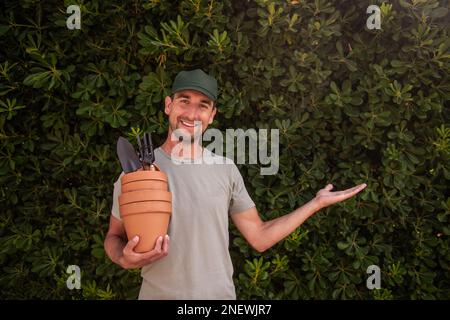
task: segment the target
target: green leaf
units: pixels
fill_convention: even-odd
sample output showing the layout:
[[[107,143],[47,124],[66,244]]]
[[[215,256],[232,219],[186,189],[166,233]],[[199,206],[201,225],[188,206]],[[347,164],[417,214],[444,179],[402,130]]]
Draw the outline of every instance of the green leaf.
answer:
[[[347,243],[341,241],[337,243],[337,247],[341,250],[343,250],[347,249],[350,245],[351,244]]]

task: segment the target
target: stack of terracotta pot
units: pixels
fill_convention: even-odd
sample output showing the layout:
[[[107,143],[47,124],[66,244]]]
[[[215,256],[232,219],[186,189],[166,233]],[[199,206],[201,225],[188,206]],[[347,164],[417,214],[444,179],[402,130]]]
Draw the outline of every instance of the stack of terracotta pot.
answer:
[[[122,194],[119,197],[120,212],[129,241],[138,235],[140,239],[138,244],[135,249],[136,252],[146,252],[154,249],[156,241],[158,237],[167,234],[168,227],[172,210],[172,198],[171,194],[168,190],[168,182],[167,175],[159,169],[156,165],[152,165],[151,170],[141,170],[125,174],[121,179]]]

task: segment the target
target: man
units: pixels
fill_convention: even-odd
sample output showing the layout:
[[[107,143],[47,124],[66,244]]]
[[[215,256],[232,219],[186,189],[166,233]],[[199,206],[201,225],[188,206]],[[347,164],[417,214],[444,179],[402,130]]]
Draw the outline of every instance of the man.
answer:
[[[168,136],[163,145],[155,150],[156,163],[168,176],[173,208],[168,234],[158,238],[154,249],[145,253],[138,253],[133,250],[138,243],[138,236],[127,242],[124,228],[119,214],[118,197],[120,193],[120,176],[114,186],[114,197],[109,229],[104,244],[106,253],[112,261],[126,269],[142,268],[141,274],[143,278],[139,299],[236,299],[232,277],[233,269],[228,249],[229,243],[228,224],[229,216],[238,229],[253,248],[261,253],[287,236],[297,228],[309,217],[323,208],[351,197],[365,188],[365,183],[341,192],[331,192],[333,186],[330,184],[316,194],[315,198],[291,213],[269,221],[262,221],[253,201],[248,194],[241,175],[233,161],[227,161],[223,164],[207,162],[198,162],[198,157],[218,159],[216,155],[201,147],[198,142],[200,136],[212,122],[217,112],[217,80],[198,69],[191,71],[182,71],[175,78],[172,89],[172,97],[165,97],[165,111],[169,120]],[[180,142],[173,138],[178,131],[183,137],[184,148],[177,148]]]

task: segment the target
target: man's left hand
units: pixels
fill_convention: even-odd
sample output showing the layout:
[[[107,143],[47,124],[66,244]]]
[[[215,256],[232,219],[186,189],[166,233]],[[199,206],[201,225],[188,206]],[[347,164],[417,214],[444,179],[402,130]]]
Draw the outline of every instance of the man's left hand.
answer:
[[[364,189],[368,185],[364,183],[342,191],[331,192],[333,185],[329,184],[324,188],[318,191],[314,200],[318,204],[319,209],[327,207],[331,205],[345,200],[352,197]]]

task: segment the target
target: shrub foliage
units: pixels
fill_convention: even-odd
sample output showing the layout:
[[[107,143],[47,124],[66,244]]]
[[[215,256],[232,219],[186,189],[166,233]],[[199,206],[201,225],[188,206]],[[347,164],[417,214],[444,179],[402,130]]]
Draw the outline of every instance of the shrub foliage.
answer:
[[[0,227],[0,297],[11,299],[135,299],[140,285],[139,270],[124,271],[109,261],[104,252],[103,241],[108,227],[113,184],[121,170],[114,148],[120,135],[133,139],[138,132],[153,131],[157,145],[165,139],[167,122],[162,106],[175,74],[182,69],[202,68],[217,77],[220,85],[219,112],[212,126],[216,128],[275,128],[280,130],[280,169],[277,175],[261,176],[258,165],[241,165],[240,169],[250,194],[264,220],[286,214],[308,201],[330,181],[340,190],[365,181],[369,186],[358,196],[319,212],[284,240],[263,254],[253,251],[232,225],[230,242],[238,299],[444,299],[450,297],[450,201],[449,46],[448,9],[443,1],[398,0],[390,3],[342,0],[286,1],[262,0],[224,1],[210,0],[50,1],[22,0],[3,2],[0,17],[0,184],[1,204]],[[81,7],[81,30],[68,30],[66,8],[73,3]],[[381,268],[381,290],[367,290],[367,266],[375,264]],[[366,26],[368,4],[380,5],[381,29],[369,30]],[[81,267],[81,290],[69,290],[66,285],[68,265]]]

